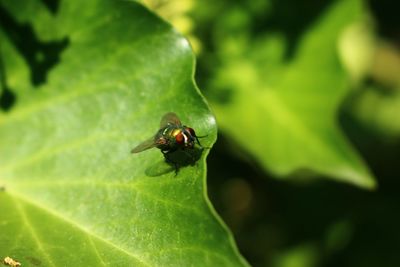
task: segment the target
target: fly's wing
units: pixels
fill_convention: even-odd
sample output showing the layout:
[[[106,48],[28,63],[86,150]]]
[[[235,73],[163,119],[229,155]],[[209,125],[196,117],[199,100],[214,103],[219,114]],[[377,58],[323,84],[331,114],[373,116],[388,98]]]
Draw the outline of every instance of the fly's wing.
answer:
[[[157,144],[154,137],[151,138],[141,143],[137,146],[131,150],[131,153],[138,153],[143,151],[157,146]]]
[[[160,128],[164,128],[165,127],[169,124],[180,126],[182,125],[180,120],[176,114],[172,112],[168,112],[170,113],[166,113],[162,118],[160,124]]]

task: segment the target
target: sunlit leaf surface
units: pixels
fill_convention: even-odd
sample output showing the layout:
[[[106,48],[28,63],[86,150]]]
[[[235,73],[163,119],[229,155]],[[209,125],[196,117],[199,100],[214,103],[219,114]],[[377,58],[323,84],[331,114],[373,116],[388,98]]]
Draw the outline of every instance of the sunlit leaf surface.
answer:
[[[158,129],[160,119],[165,112],[174,111],[181,117],[182,122],[194,128],[199,135],[207,135],[202,140],[204,146],[210,147],[216,140],[215,120],[193,82],[193,56],[187,41],[166,24],[135,2],[114,0],[104,1],[69,1],[60,1],[59,6],[45,6],[43,1],[0,1],[0,7],[9,28],[0,28],[1,50],[6,71],[7,84],[16,96],[16,102],[9,112],[0,112],[0,258],[9,256],[21,262],[23,266],[242,266],[246,264],[236,250],[232,237],[219,220],[209,203],[205,191],[205,150],[194,164],[181,167],[177,176],[173,167],[165,163],[161,153],[156,149],[133,155],[129,152],[134,146],[152,136]],[[51,57],[40,45],[51,45],[59,52],[59,61],[52,63],[45,76],[34,67]],[[27,49],[35,52],[33,59],[26,53]]]

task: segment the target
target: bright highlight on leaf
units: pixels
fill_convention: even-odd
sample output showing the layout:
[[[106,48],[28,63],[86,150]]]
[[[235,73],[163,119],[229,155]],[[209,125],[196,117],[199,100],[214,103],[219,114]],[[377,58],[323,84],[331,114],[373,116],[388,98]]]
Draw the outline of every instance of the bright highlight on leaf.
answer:
[[[193,55],[186,41],[170,27],[138,4],[130,1],[109,0],[105,1],[60,1],[58,7],[48,7],[41,1],[0,1],[1,11],[9,17],[14,33],[30,41],[37,41],[39,49],[42,44],[68,44],[59,51],[59,62],[48,68],[44,79],[35,89],[32,67],[36,61],[53,59],[54,55],[46,54],[30,61],[17,41],[10,34],[8,29],[0,28],[1,48],[7,84],[18,98],[11,110],[0,112],[0,186],[4,188],[0,193],[0,253],[18,259],[24,266],[247,266],[236,249],[232,237],[216,216],[205,195],[205,159],[207,151],[192,165],[184,166],[176,177],[173,168],[166,164],[158,150],[132,156],[130,149],[157,127],[161,116],[169,111],[174,111],[199,133],[207,133],[203,144],[210,147],[216,140],[215,121],[193,81]]]

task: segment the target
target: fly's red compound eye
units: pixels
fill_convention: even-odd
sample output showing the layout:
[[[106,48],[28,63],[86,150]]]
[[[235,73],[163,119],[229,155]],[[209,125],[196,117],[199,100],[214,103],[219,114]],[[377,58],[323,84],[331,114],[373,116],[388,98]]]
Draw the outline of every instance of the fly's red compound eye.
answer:
[[[175,137],[177,143],[179,144],[183,144],[184,142],[184,137],[181,131],[180,133],[178,133]]]
[[[196,135],[194,129],[193,129],[189,127],[186,128],[186,129],[191,135],[195,137]]]

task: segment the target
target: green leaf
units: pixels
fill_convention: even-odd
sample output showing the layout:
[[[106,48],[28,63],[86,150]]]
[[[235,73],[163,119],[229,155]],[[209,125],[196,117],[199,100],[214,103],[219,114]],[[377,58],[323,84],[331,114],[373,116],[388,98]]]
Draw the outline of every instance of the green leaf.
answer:
[[[205,184],[205,160],[208,150],[204,151],[199,160],[192,165],[182,166],[176,177],[173,168],[164,162],[162,154],[156,149],[132,155],[129,151],[137,144],[153,135],[158,129],[161,116],[168,111],[176,112],[185,124],[192,126],[199,135],[208,135],[200,141],[208,148],[216,141],[215,120],[193,82],[194,58],[187,41],[172,28],[137,3],[129,1],[61,1],[56,15],[40,1],[1,1],[0,5],[15,21],[14,33],[19,34],[17,25],[32,31],[40,43],[60,42],[68,37],[68,45],[61,53],[60,62],[50,69],[46,81],[35,88],[31,83],[32,67],[5,28],[0,28],[0,34],[8,84],[17,96],[17,101],[10,111],[0,113],[0,200],[0,257],[11,256],[25,266],[247,266],[235,247],[232,236],[216,214],[207,198]]]
[[[226,133],[258,160],[264,167],[279,176],[287,176],[301,169],[308,169],[337,180],[348,182],[366,188],[374,188],[375,181],[363,161],[340,130],[337,120],[337,111],[349,87],[349,80],[339,63],[337,52],[337,42],[342,30],[362,13],[361,1],[338,1],[324,12],[320,16],[300,38],[294,57],[288,61],[284,56],[286,41],[278,32],[269,32],[264,36],[249,40],[245,37],[240,39],[228,38],[219,48],[220,59],[223,63],[212,85],[215,90],[210,92],[209,96],[222,130]]]

